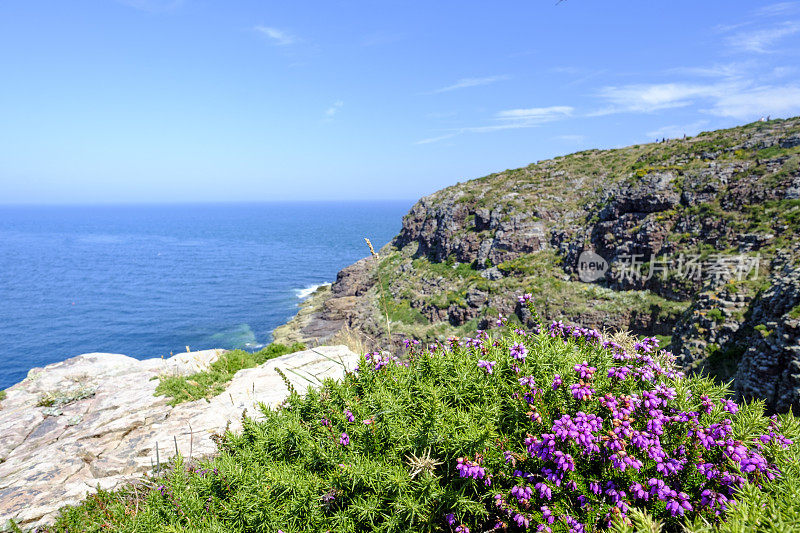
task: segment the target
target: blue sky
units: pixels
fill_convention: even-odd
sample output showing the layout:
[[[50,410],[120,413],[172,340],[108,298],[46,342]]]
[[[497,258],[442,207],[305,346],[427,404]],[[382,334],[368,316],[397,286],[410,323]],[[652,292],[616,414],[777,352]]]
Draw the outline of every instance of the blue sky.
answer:
[[[582,149],[615,147],[750,122],[763,116],[786,117],[800,114],[800,2],[761,2],[756,0],[626,1],[603,0],[447,1],[305,1],[119,0],[69,1],[5,0],[0,8],[0,203],[87,203],[379,199],[414,199],[456,182]]]

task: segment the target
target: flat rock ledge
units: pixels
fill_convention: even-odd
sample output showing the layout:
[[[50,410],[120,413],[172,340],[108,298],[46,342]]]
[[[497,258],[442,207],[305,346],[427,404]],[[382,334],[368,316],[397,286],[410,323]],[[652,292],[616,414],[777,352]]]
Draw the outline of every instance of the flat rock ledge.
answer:
[[[224,350],[210,350],[183,353],[167,359],[138,360],[124,355],[95,353],[82,355],[45,367],[31,370],[27,378],[7,390],[7,398],[0,403],[0,532],[6,520],[13,519],[23,527],[32,528],[52,522],[60,507],[78,502],[98,487],[108,490],[119,487],[143,472],[152,470],[158,458],[162,464],[175,454],[176,447],[184,457],[200,458],[215,453],[216,448],[210,436],[225,429],[228,423],[233,431],[241,429],[241,414],[246,408],[250,416],[259,416],[258,403],[275,407],[288,396],[288,389],[275,369],[280,369],[299,393],[327,378],[337,379],[356,366],[359,356],[344,346],[323,346],[275,358],[258,367],[239,371],[223,393],[209,400],[199,400],[169,407],[167,398],[153,396],[160,375],[187,375],[206,369]]]

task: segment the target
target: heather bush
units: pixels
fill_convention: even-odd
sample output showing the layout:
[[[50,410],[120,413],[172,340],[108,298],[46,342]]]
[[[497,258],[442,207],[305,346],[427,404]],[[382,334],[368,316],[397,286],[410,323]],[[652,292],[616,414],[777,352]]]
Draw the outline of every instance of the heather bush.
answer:
[[[219,456],[206,462],[186,464],[179,458],[167,472],[115,493],[101,492],[76,507],[64,509],[53,531],[337,531],[446,531],[451,532],[516,531],[585,532],[610,529],[617,531],[790,531],[800,523],[797,421],[790,416],[764,416],[761,402],[738,406],[710,379],[682,376],[654,337],[637,341],[621,335],[606,339],[596,331],[555,323],[524,331],[503,326],[498,329],[428,347],[408,340],[409,356],[403,360],[380,353],[365,354],[357,370],[301,397],[293,393],[277,410],[264,409],[260,419],[245,418],[243,432],[218,436]]]

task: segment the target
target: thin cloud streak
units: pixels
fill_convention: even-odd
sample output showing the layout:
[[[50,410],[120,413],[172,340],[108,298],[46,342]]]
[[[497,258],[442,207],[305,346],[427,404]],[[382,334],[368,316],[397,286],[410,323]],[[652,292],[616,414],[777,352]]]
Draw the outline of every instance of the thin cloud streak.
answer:
[[[587,114],[587,116],[594,117],[620,113],[652,113],[660,110],[697,105],[703,106],[699,111],[713,115],[748,120],[764,115],[787,116],[800,113],[800,85],[755,85],[750,82],[724,81],[719,83],[705,84],[685,84],[679,83],[657,84],[643,84],[618,87],[607,87],[601,91],[600,96],[608,101],[609,105]]]
[[[277,46],[288,46],[296,43],[298,39],[288,32],[277,28],[259,25],[254,27],[254,30],[268,38]]]
[[[326,117],[333,118],[343,106],[345,102],[338,100],[331,105],[325,112]]]
[[[495,124],[460,128],[444,135],[423,139],[412,144],[428,144],[451,138],[466,133],[485,133],[506,130],[529,128],[536,127],[542,124],[570,117],[575,109],[569,106],[552,106],[550,107],[502,110],[494,115]]]
[[[732,83],[708,84],[665,83],[661,84],[638,84],[616,87],[606,87],[600,90],[597,95],[609,102],[608,106],[590,113],[589,116],[602,116],[616,113],[629,112],[650,113],[660,110],[688,106],[697,98],[721,97],[725,91],[732,88]]]
[[[454,84],[431,91],[431,94],[437,94],[465,88],[487,85],[510,79],[510,77],[505,75],[500,76],[494,76],[474,78],[463,78],[455,82]]]
[[[727,42],[732,49],[747,52],[763,54],[772,52],[775,44],[783,38],[800,32],[800,24],[793,21],[787,21],[773,28],[756,30],[745,32],[740,32],[728,38]]]
[[[780,3],[773,4],[769,6],[765,6],[756,11],[756,16],[773,16],[784,15],[797,12],[800,5],[798,2],[778,2]]]

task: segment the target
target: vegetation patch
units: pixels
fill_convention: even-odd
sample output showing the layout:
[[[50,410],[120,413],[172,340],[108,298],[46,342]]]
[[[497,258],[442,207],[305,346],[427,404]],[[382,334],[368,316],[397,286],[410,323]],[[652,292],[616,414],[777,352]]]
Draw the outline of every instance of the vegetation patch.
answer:
[[[42,394],[37,402],[37,406],[53,408],[59,408],[74,402],[94,396],[98,387],[90,386],[80,386],[65,390],[49,391]]]
[[[387,308],[389,319],[393,322],[400,322],[406,324],[428,324],[429,320],[419,310],[412,308],[408,300],[399,300],[387,299]]]
[[[306,349],[305,345],[298,343],[288,346],[276,343],[272,343],[263,349],[254,353],[241,350],[234,350],[223,353],[218,360],[211,364],[208,370],[187,376],[162,376],[155,392],[155,396],[166,396],[170,399],[168,403],[173,406],[181,403],[216,396],[225,390],[227,384],[239,370],[256,367],[273,358]]]
[[[308,391],[305,397],[294,394],[276,410],[266,410],[262,421],[244,418],[242,434],[226,433],[218,438],[219,456],[209,461],[187,464],[179,458],[168,472],[119,492],[99,492],[78,506],[63,509],[51,531],[207,531],[456,532],[517,531],[586,532],[613,529],[617,531],[791,531],[800,521],[800,451],[795,443],[800,426],[793,416],[764,417],[762,402],[739,406],[727,398],[729,390],[704,377],[683,377],[653,337],[636,342],[628,337],[603,338],[595,331],[553,323],[528,332],[507,328],[495,337],[484,332],[472,339],[454,339],[425,350],[414,344],[406,362],[377,353],[364,355],[356,372]]]

